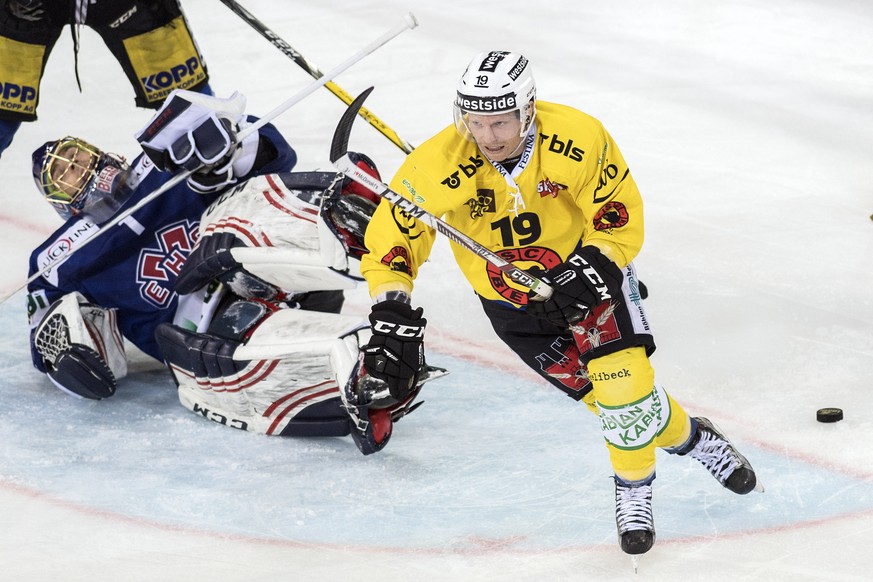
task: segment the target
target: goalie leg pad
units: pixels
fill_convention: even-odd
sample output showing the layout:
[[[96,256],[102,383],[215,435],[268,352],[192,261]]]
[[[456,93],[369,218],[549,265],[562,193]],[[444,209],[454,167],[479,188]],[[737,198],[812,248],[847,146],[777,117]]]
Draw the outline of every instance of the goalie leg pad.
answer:
[[[191,332],[169,324],[163,324],[157,328],[156,337],[178,384],[180,402],[188,409],[209,419],[232,427],[262,434],[281,436],[346,436],[349,432],[349,418],[340,405],[339,390],[330,365],[329,346],[319,345],[319,337],[279,353],[271,353],[273,346],[264,345],[258,334],[243,342],[207,334]],[[297,330],[298,339],[305,334]],[[242,358],[243,347],[247,350]]]
[[[114,310],[108,310],[89,303],[81,294],[75,292],[64,296],[53,304],[34,330],[32,348],[42,359],[43,367],[53,383],[65,392],[88,399],[102,399],[113,395],[117,387],[117,380],[127,375],[127,362],[123,339],[119,331]]]

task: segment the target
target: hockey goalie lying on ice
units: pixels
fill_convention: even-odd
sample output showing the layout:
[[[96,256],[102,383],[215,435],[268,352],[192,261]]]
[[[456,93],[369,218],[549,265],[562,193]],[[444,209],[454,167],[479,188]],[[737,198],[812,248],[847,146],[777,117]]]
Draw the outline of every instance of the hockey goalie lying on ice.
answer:
[[[60,389],[75,396],[97,400],[111,397],[128,371],[124,338],[150,356],[167,364],[177,384],[180,402],[191,411],[227,426],[270,435],[291,436],[351,436],[365,455],[382,449],[391,435],[393,422],[412,410],[423,382],[444,372],[433,367],[407,389],[393,389],[366,374],[359,360],[359,346],[364,344],[369,331],[358,318],[340,314],[344,290],[356,286],[364,231],[377,202],[376,196],[332,172],[290,172],[296,162],[295,152],[270,123],[237,144],[236,133],[253,119],[243,115],[245,99],[237,94],[227,100],[181,91],[175,93],[137,137],[145,152],[130,163],[72,136],[46,143],[34,152],[33,173],[40,192],[67,222],[32,253],[29,273],[38,273],[68,252],[67,258],[27,286],[33,364]],[[197,169],[189,177],[120,221],[112,220],[170,181],[174,172]],[[358,163],[370,173],[379,174],[370,158],[358,153]]]

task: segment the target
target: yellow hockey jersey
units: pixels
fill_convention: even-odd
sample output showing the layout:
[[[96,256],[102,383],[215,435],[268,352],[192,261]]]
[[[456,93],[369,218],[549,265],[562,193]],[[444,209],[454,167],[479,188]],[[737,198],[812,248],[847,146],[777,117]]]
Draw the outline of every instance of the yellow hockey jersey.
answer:
[[[560,263],[581,244],[594,244],[620,267],[626,266],[640,250],[643,239],[643,211],[640,193],[617,146],[598,120],[571,107],[537,100],[536,129],[534,148],[519,174],[508,179],[478,150],[477,145],[461,136],[452,124],[409,154],[391,182],[391,188],[524,270],[535,266],[546,271]],[[370,252],[362,258],[361,270],[373,297],[388,290],[412,290],[417,271],[430,254],[436,231],[382,201],[367,228],[365,243]],[[527,304],[527,291],[474,253],[451,242],[455,259],[475,291],[485,299],[505,302],[518,307]]]

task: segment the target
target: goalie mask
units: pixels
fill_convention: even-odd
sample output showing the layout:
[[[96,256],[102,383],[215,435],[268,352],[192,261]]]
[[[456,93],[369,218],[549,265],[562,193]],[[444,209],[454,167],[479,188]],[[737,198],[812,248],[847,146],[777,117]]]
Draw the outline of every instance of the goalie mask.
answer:
[[[520,123],[519,139],[524,137],[528,132],[535,117],[536,86],[528,59],[519,53],[500,51],[478,53],[470,63],[459,81],[453,112],[455,125],[460,134],[470,141],[475,140],[468,124],[469,115],[493,115],[514,112]]]
[[[380,201],[381,197],[349,178],[345,178],[326,201],[322,209],[322,213],[328,224],[344,243],[350,256],[359,259],[368,252],[364,244],[364,237],[367,226]],[[378,180],[382,180],[374,162],[366,155],[355,152],[348,152],[349,157],[360,168]]]
[[[64,220],[85,213],[99,224],[109,221],[132,194],[127,182],[129,167],[123,158],[114,154],[106,153],[84,141],[73,137],[65,137],[58,140],[48,142],[36,150],[32,155],[34,180],[41,194]]]

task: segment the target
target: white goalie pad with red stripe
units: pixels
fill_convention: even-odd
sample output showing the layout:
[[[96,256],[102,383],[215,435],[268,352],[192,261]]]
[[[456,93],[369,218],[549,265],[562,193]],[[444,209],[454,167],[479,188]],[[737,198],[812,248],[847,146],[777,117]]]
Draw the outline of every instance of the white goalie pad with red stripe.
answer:
[[[177,380],[180,401],[186,408],[211,420],[236,428],[268,435],[295,434],[293,425],[309,427],[322,423],[347,424],[348,418],[340,398],[340,387],[345,384],[352,370],[350,363],[356,359],[358,350],[357,331],[363,327],[360,319],[342,315],[290,309],[284,309],[270,314],[243,344],[206,335],[187,332],[185,349],[199,351],[198,362],[183,366],[179,360],[168,362]],[[321,435],[311,428],[310,436],[341,436],[328,434]]]
[[[360,280],[359,261],[348,257],[345,247],[320,215],[320,208],[325,191],[331,188],[334,175],[330,173],[314,172],[290,174],[298,180],[311,176],[311,184],[303,183],[292,189],[287,186],[281,175],[275,174],[256,177],[223,195],[207,209],[201,220],[200,237],[222,233],[231,233],[245,245],[232,248],[231,255],[246,271],[284,290],[295,292],[305,292],[329,289],[352,289]]]

